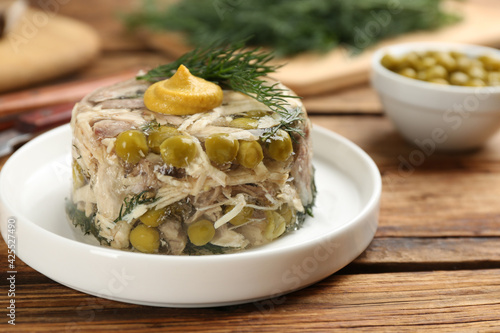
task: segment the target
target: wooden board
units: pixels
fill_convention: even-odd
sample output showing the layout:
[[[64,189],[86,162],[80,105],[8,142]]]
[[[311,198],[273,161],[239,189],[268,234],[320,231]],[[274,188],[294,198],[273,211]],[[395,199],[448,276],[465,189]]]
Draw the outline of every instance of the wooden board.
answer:
[[[335,329],[347,332],[353,329],[358,332],[496,332],[500,326],[500,285],[498,281],[500,270],[447,271],[341,275],[331,276],[320,282],[302,290],[284,296],[242,305],[199,309],[165,308],[132,305],[93,297],[55,283],[26,266],[19,268],[16,295],[17,318],[16,325],[22,332],[95,332],[114,332],[118,331],[137,332],[155,332],[166,330],[173,332],[330,332]],[[6,251],[6,246],[1,244],[0,249]]]
[[[449,42],[468,43],[489,46],[500,46],[500,4],[491,0],[469,0],[462,3],[456,3],[453,11],[463,15],[463,19],[460,23],[434,31],[413,33],[400,36],[380,43],[368,49],[358,56],[352,57],[344,50],[338,49],[323,56],[308,54],[301,55],[291,60],[277,76],[281,80],[293,89],[300,95],[312,95],[335,90],[368,81],[371,57],[378,48],[389,45],[400,43],[425,41],[430,42]]]
[[[16,26],[0,40],[0,92],[7,91],[45,81],[74,71],[86,65],[98,55],[100,47],[100,41],[96,32],[87,25],[74,20],[41,10],[28,9],[22,18],[18,21]]]
[[[469,0],[464,2],[452,1],[448,3],[450,10],[463,16],[463,20],[459,23],[436,31],[420,32],[408,34],[384,41],[364,51],[361,55],[354,57],[349,55],[345,49],[338,48],[324,55],[312,54],[303,54],[293,58],[281,60],[287,63],[275,76],[299,94],[303,96],[326,93],[368,81],[371,57],[374,51],[382,46],[400,43],[422,41],[468,43],[489,46],[500,46],[500,4],[494,0]],[[184,53],[187,49],[179,35],[167,33],[145,34],[145,40],[153,47],[164,51],[172,55],[178,56]],[[360,31],[366,29],[370,27],[360,27]],[[363,32],[359,32],[361,37]]]
[[[452,154],[432,152],[409,144],[400,136],[387,118],[380,116],[313,116],[313,123],[328,128],[351,140],[362,148],[374,159],[382,174],[383,188],[379,226],[375,237],[461,237],[500,237],[500,206],[497,201],[500,196],[500,132],[488,141],[483,149],[463,154]]]
[[[340,89],[332,93],[324,95],[317,95],[305,96],[302,100],[309,114],[381,114],[383,111],[382,106],[376,93],[366,82],[365,84],[349,87],[344,89]]]

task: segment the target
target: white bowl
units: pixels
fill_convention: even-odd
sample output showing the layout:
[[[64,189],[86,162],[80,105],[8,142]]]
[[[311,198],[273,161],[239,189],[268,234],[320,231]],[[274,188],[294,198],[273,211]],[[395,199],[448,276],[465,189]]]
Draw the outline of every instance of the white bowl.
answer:
[[[400,44],[381,48],[374,55],[372,59],[372,72],[371,79],[372,85],[378,93],[385,111],[396,127],[406,140],[422,149],[426,154],[436,149],[456,151],[461,150],[467,150],[481,147],[500,127],[500,87],[467,87],[435,84],[408,78],[393,72],[381,65],[381,59],[386,54],[400,56],[413,51],[457,51],[472,57],[487,55],[500,58],[500,51],[492,48],[462,44],[421,42]]]
[[[308,217],[302,227],[267,245],[232,254],[199,256],[176,256],[136,253],[91,245],[78,239],[73,233],[74,229],[66,219],[64,211],[65,197],[69,197],[71,173],[71,132],[69,126],[63,126],[38,137],[21,148],[7,161],[0,174],[0,230],[6,242],[26,264],[57,282],[89,294],[125,302],[158,306],[193,307],[224,305],[247,302],[279,295],[307,286],[320,280],[340,269],[356,258],[368,245],[376,232],[381,191],[381,177],[375,164],[365,152],[348,140],[330,131],[315,126],[312,132],[315,153],[313,161],[316,170],[317,196],[313,219]]]

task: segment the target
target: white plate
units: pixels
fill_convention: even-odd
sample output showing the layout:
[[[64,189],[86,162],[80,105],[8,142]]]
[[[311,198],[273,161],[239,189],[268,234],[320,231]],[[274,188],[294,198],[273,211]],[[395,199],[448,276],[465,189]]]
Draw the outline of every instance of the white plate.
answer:
[[[69,126],[65,125],[40,136],[24,146],[9,159],[0,173],[1,229],[3,237],[7,239],[7,222],[10,217],[16,218],[17,254],[26,264],[55,281],[88,294],[130,303],[158,306],[183,307],[199,307],[238,304],[280,295],[308,286],[330,275],[345,266],[363,252],[373,238],[377,226],[381,188],[381,178],[375,163],[360,148],[341,136],[319,127],[313,129],[314,155],[318,193],[313,218],[308,218],[302,228],[265,246],[234,254],[202,256],[168,256],[126,252],[87,244],[77,240],[64,212],[64,202],[70,191],[70,149],[71,135]]]

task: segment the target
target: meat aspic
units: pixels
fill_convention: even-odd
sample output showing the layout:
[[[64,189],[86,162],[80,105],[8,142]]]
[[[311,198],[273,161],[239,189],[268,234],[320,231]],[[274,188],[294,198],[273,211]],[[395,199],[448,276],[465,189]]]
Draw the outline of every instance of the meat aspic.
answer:
[[[144,105],[144,94],[152,83],[134,79],[94,91],[75,106],[71,123],[72,131],[73,185],[71,198],[67,203],[67,215],[74,225],[97,238],[101,244],[117,249],[173,255],[227,253],[265,244],[300,226],[313,204],[314,196],[313,170],[311,161],[310,124],[300,99],[292,97],[294,92],[280,85],[290,97],[285,97],[287,111],[302,117],[285,128],[281,126],[284,115],[237,91],[223,90],[222,104],[208,111],[184,115],[175,115],[152,111]],[[173,161],[166,156],[168,148],[175,153]]]

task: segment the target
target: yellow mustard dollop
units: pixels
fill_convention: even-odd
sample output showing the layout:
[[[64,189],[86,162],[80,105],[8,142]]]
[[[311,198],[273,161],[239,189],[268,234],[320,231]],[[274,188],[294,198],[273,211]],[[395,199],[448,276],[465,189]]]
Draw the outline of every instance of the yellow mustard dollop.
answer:
[[[189,70],[184,65],[180,65],[176,72],[171,78],[155,83],[148,88],[144,95],[144,102],[146,107],[153,111],[166,114],[177,115],[188,115],[208,111],[222,104],[223,94],[222,89],[217,85],[191,74]]]

